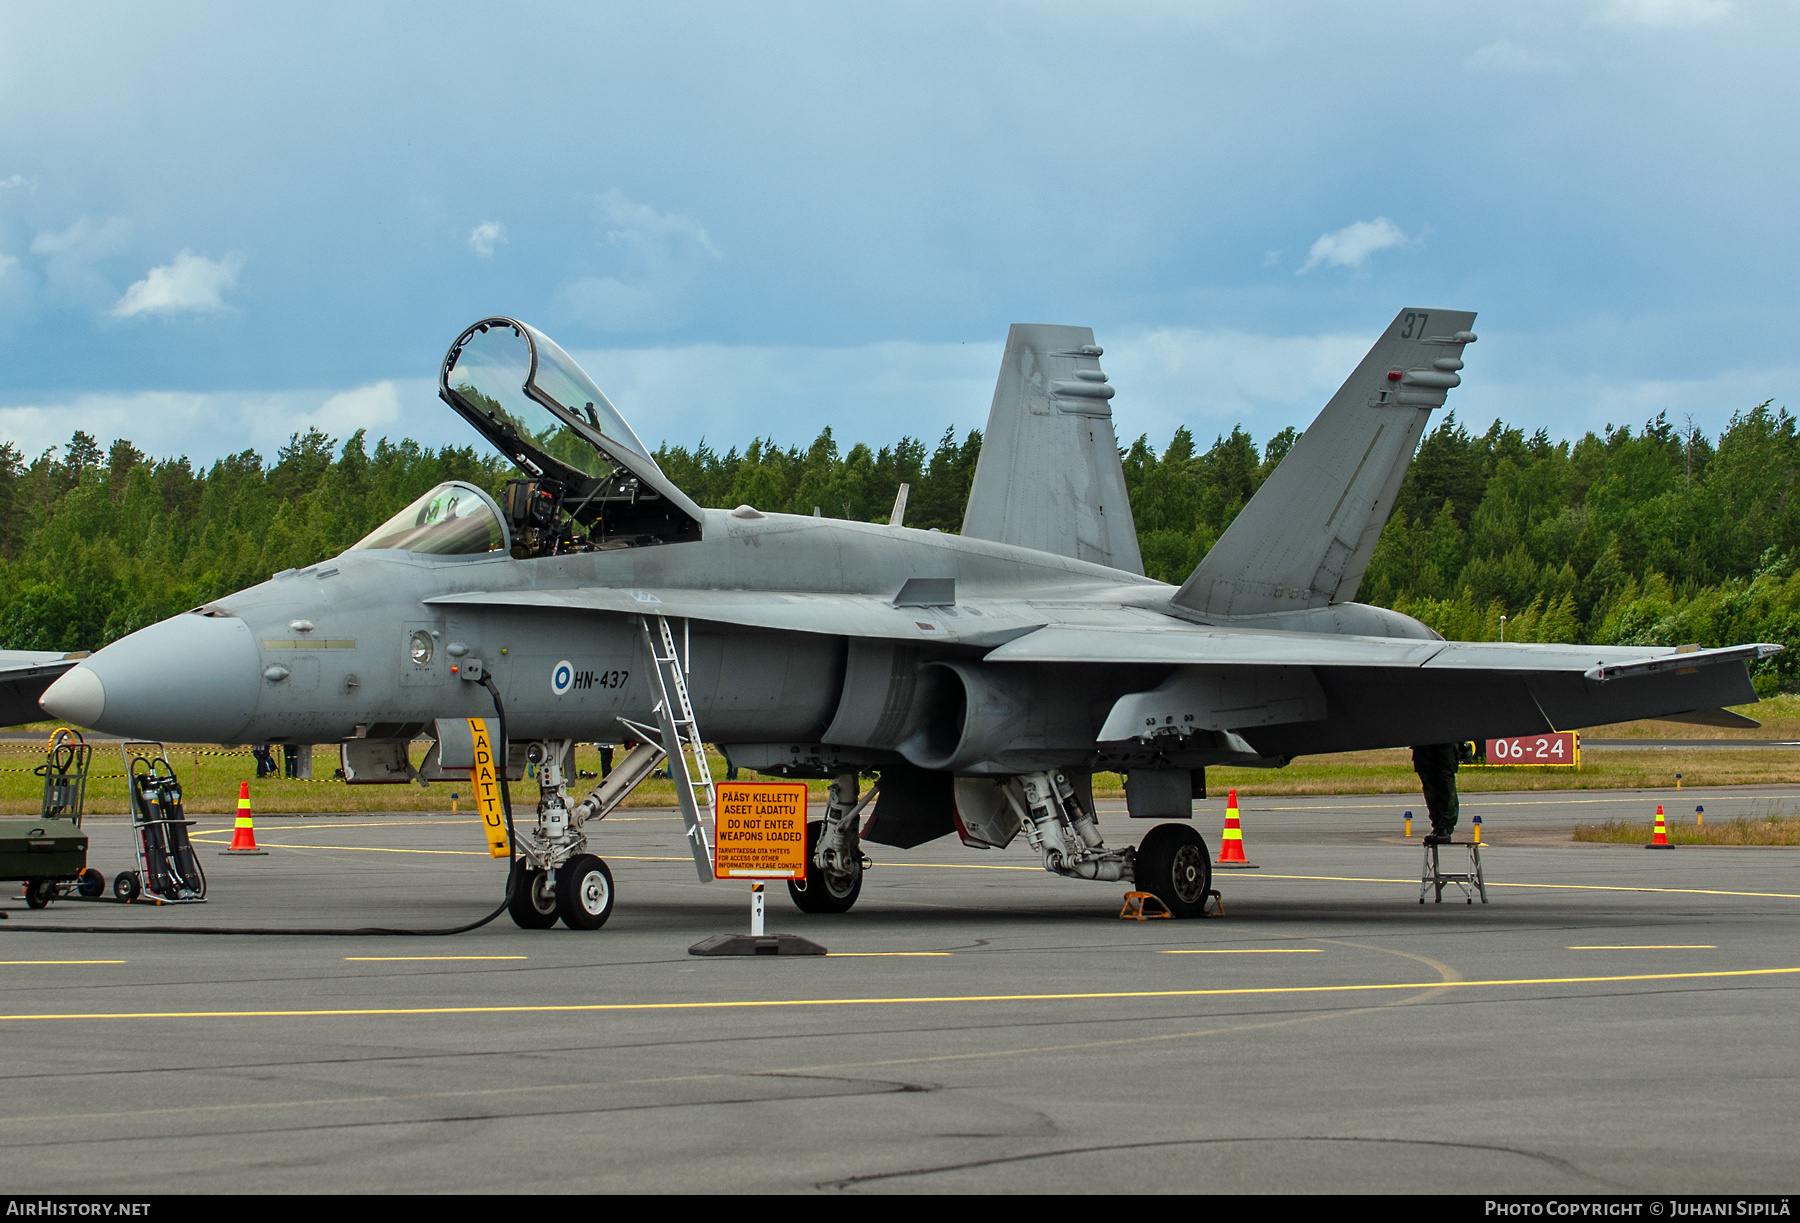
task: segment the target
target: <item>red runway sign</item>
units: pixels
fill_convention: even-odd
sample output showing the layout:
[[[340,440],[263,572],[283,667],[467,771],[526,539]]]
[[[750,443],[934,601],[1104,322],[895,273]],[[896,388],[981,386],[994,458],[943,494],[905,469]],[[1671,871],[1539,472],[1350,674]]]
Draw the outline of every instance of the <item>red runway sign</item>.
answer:
[[[1486,741],[1486,764],[1492,766],[1539,765],[1562,766],[1579,766],[1579,735],[1575,732],[1556,732],[1550,734],[1512,738],[1491,739]]]

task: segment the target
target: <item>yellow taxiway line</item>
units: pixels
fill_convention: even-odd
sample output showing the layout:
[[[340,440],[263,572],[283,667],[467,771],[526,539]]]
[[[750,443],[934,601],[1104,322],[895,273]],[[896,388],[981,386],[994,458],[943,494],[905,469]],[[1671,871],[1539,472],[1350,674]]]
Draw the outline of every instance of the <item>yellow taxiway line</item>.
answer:
[[[1592,890],[1616,892],[1730,896],[1756,898],[1800,899],[1800,893],[1786,893],[1689,888],[1613,885],[1590,885],[1506,882],[1489,881],[1486,887],[1552,890]],[[1237,879],[1271,879],[1417,885],[1419,880],[1414,878],[1345,877],[1260,873],[1253,875],[1246,872]]]
[[[128,963],[124,960],[104,959],[79,959],[77,960],[20,960],[0,961],[0,966],[76,965],[116,965]]]
[[[521,961],[529,958],[524,955],[449,955],[447,956],[363,956],[343,957],[346,962],[432,962],[455,961]]]
[[[282,1009],[230,1011],[172,1011],[19,1014],[0,1014],[0,1022],[175,1019],[243,1019],[527,1014],[792,1009],[812,1007],[979,1004],[1349,994],[1406,991],[1741,979],[1800,974],[1800,967],[1569,977],[1363,983],[1315,986],[1277,986],[1200,989],[1108,991],[1070,993],[819,998],[622,1003],[486,1005],[423,1007]]]
[[[1185,955],[1190,954],[1290,954],[1319,953],[1323,950],[1318,948],[1243,949],[1237,948],[1224,948],[1212,949],[1162,949],[1161,954]]]
[[[404,854],[444,856],[474,856],[484,858],[491,857],[486,851],[426,849],[332,845],[303,845],[276,843],[260,839],[257,847],[312,852],[376,852]],[[222,840],[207,841],[202,838],[209,835],[223,838],[227,830],[220,830],[214,833],[193,835],[190,839],[195,843],[220,844]]]
[[[1471,800],[1472,794],[1492,793],[1492,791],[1477,791],[1460,794],[1461,806],[1469,808],[1598,805],[1627,803],[1644,804],[1641,795],[1625,794],[1613,797],[1578,799],[1508,800]],[[1394,801],[1382,803],[1316,805],[1287,805],[1256,808],[1241,804],[1240,810],[1273,813],[1300,811],[1385,810],[1407,807],[1409,802]],[[1795,794],[1757,794],[1754,799],[1790,799],[1800,796]],[[1419,799],[1411,799],[1410,803],[1415,809],[1422,805]],[[1110,801],[1124,805],[1122,799]],[[1280,797],[1271,795],[1264,799]]]
[[[1751,898],[1800,899],[1800,893],[1787,893],[1714,889],[1616,885],[1590,885],[1488,881],[1487,887],[1550,890],[1571,890],[1690,895],[1712,895]],[[465,851],[333,845],[287,845],[259,841],[263,847],[321,852],[378,852],[408,854],[488,857],[487,851]],[[882,869],[932,869],[1010,871],[1043,873],[1042,866],[964,863],[875,862],[874,867]],[[1366,883],[1417,885],[1418,878],[1320,876],[1247,872],[1237,878],[1245,879]],[[687,856],[607,854],[610,861],[690,862]],[[206,835],[223,836],[227,829]]]

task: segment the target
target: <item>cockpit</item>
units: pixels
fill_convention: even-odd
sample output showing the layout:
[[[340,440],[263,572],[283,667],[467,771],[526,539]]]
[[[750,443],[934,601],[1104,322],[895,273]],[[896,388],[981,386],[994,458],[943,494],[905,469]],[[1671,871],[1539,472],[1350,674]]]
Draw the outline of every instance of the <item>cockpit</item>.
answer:
[[[527,324],[496,316],[467,328],[448,351],[440,376],[440,396],[523,471],[526,478],[509,482],[498,510],[510,529],[512,555],[521,559],[578,552],[680,542],[701,538],[699,508],[667,480],[636,433],[580,366],[552,340]],[[373,539],[402,521],[424,498],[369,538]],[[445,484],[427,497],[449,490]]]
[[[353,546],[351,550],[395,550],[445,556],[486,554],[506,548],[506,535],[499,508],[485,492],[467,483],[452,481],[438,485],[413,502]]]

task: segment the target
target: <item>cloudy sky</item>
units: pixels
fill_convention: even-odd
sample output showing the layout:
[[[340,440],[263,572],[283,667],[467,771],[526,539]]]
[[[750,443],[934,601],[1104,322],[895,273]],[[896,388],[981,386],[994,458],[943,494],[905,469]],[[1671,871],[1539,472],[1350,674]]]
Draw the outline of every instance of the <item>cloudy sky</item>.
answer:
[[[489,313],[522,316],[575,352],[649,442],[741,444],[760,434],[803,443],[829,423],[841,439],[880,442],[982,425],[1007,324],[1020,321],[1090,324],[1106,349],[1120,434],[1163,442],[1184,421],[1205,439],[1241,421],[1257,438],[1309,420],[1387,321],[1403,306],[1477,309],[1480,340],[1449,406],[1481,426],[1495,417],[1562,436],[1666,412],[1711,430],[1765,398],[1800,407],[1795,311],[1799,8],[1787,0],[1513,0],[1509,4],[1137,3],[386,5],[25,4],[0,4],[0,434],[32,455],[82,429],[202,461],[252,445],[267,452],[307,425],[460,443],[472,439],[434,399],[434,369],[461,326]]]

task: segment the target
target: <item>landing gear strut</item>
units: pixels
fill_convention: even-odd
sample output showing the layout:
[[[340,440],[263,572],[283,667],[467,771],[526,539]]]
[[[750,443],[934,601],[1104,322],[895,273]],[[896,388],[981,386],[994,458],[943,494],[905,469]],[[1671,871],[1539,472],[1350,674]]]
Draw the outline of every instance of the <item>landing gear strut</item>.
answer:
[[[1106,881],[1133,879],[1134,850],[1107,850],[1094,813],[1086,808],[1063,773],[1047,771],[1021,775],[1001,790],[1016,812],[1029,843],[1043,855],[1045,869],[1065,876]]]

